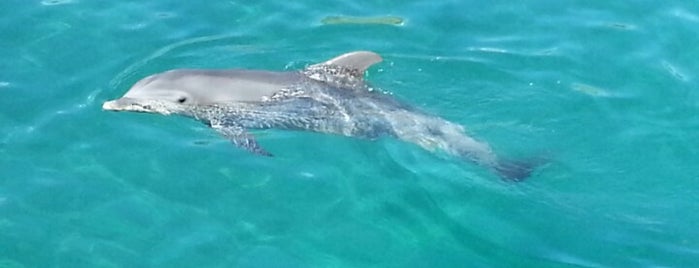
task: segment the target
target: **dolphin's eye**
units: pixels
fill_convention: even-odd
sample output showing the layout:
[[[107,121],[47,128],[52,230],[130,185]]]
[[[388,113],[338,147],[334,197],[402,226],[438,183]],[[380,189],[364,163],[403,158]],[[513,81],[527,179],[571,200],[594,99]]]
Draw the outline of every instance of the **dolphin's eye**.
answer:
[[[185,103],[187,99],[186,97],[181,97],[177,99],[177,102],[180,103]]]

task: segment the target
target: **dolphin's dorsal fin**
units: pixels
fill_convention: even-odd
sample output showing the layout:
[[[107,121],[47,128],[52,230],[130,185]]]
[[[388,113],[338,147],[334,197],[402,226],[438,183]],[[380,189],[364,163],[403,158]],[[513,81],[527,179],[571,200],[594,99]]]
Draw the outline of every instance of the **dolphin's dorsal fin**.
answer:
[[[353,51],[341,55],[322,63],[315,65],[331,65],[345,68],[358,71],[358,72],[362,73],[371,66],[382,61],[381,56],[376,53],[369,51]]]
[[[324,62],[308,66],[304,71],[307,76],[312,79],[332,84],[336,86],[343,87],[355,88],[363,86],[363,80],[365,71],[371,66],[382,61],[382,58],[376,53],[369,51],[355,51],[346,53]]]

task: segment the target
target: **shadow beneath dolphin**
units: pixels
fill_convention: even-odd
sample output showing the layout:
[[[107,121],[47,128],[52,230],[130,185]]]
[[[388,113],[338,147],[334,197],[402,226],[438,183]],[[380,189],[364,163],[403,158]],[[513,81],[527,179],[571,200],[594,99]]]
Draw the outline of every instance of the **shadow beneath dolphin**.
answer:
[[[540,157],[523,160],[503,160],[499,161],[497,165],[492,168],[493,171],[498,174],[503,181],[512,182],[521,182],[527,180],[535,170],[546,164],[550,161],[546,158]]]

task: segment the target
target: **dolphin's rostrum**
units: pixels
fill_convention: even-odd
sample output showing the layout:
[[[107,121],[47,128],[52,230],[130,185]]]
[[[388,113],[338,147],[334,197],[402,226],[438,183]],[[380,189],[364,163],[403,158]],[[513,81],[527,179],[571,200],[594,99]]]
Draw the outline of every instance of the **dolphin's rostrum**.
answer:
[[[103,104],[104,110],[157,113],[166,115],[175,114],[194,118],[205,123],[230,140],[237,146],[257,154],[271,156],[246,130],[272,128],[304,130],[371,139],[383,136],[389,136],[416,144],[428,150],[440,150],[452,155],[475,162],[494,171],[504,179],[520,181],[528,177],[534,164],[501,160],[486,143],[480,142],[465,134],[463,127],[438,117],[421,112],[381,92],[371,89],[363,79],[366,69],[382,60],[377,53],[366,51],[357,51],[341,55],[328,61],[310,66],[301,71],[217,70],[177,69],[149,76],[137,82],[123,97]]]

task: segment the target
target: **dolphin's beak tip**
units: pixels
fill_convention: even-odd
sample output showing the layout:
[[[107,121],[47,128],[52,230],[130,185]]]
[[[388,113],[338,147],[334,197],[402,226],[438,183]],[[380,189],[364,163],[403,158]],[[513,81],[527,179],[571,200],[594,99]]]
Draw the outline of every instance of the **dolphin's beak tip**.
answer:
[[[116,100],[111,100],[103,103],[102,109],[105,110],[117,110],[118,108],[118,104],[117,106]]]

